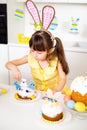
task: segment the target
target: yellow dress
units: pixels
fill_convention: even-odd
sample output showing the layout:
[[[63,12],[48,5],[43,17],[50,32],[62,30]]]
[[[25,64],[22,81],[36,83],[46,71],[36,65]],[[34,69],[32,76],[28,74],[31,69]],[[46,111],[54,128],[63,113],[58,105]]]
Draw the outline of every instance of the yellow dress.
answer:
[[[37,90],[46,91],[48,88],[53,89],[58,86],[59,78],[58,67],[57,69],[58,62],[58,58],[56,57],[52,60],[49,61],[49,66],[45,67],[47,68],[42,69],[39,64],[37,60],[36,61],[30,53],[28,57],[28,62],[30,66],[33,80],[35,82],[35,86]]]

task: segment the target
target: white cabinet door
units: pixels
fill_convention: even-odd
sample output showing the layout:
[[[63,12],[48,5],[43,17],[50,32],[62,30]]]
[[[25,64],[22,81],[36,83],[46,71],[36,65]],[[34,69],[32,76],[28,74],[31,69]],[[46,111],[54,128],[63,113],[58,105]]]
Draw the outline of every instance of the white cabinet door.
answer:
[[[19,46],[15,46],[11,45],[13,46],[9,46],[9,60],[17,59],[22,57],[22,56],[30,54],[29,53],[29,47],[27,46],[21,46],[23,45]],[[28,82],[29,81],[31,80],[31,74],[30,69],[28,64],[23,65],[19,66],[19,68],[22,74],[22,78],[26,78]],[[11,71],[10,73],[10,84],[13,84],[15,80],[13,77]]]
[[[65,52],[67,61],[69,65],[70,71],[68,75],[68,80],[70,84],[70,80],[71,81],[78,76],[82,76],[80,75],[85,76],[87,76],[87,53],[74,52],[66,51]]]
[[[3,44],[0,44],[0,83],[7,84],[9,83],[8,71],[5,66],[5,65],[8,60],[8,49],[7,45]]]

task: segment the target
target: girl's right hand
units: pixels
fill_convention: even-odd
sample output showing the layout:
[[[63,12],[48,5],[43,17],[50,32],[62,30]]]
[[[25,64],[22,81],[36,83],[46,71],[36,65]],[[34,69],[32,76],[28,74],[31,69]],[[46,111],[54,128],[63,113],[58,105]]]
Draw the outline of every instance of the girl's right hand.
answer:
[[[22,77],[20,70],[16,69],[18,70],[12,70],[12,74],[14,78],[18,81],[20,81]]]

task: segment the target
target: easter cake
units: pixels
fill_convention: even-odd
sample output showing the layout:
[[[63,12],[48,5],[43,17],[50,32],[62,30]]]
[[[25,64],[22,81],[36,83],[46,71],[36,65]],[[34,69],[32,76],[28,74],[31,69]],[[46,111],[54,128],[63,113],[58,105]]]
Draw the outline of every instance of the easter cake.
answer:
[[[71,85],[71,87],[70,87],[72,92],[71,97],[73,100],[77,102],[77,101],[80,102],[85,103],[83,104],[87,105],[87,77],[86,76],[84,77],[85,76],[82,76],[75,78]]]
[[[18,84],[17,82],[15,83],[16,87],[15,99],[20,100],[33,100],[37,98],[38,94],[36,91],[31,88],[29,88],[29,86],[27,84],[26,79],[22,79],[22,81]]]
[[[69,89],[70,90],[66,90],[70,92],[68,94],[67,91],[65,97],[64,95],[64,100],[65,104],[69,107],[68,108],[75,110],[79,112],[86,112],[87,108],[87,76],[81,76],[77,77],[73,80]]]
[[[59,101],[54,97],[56,96],[52,96],[50,95],[52,94],[48,94],[51,96],[49,96],[46,98],[45,99],[43,104],[41,108],[42,113],[41,111],[42,114],[41,115],[42,119],[48,122],[55,123],[63,119],[63,110],[62,106],[61,106]]]
[[[42,118],[48,121],[51,121],[56,122],[62,119],[63,117],[63,112],[62,107],[61,107],[59,102],[57,101],[53,101],[49,99],[48,101],[47,99],[42,107]]]
[[[36,96],[33,90],[29,88],[23,88],[19,89],[15,95],[15,98],[19,100],[32,100],[36,98]]]

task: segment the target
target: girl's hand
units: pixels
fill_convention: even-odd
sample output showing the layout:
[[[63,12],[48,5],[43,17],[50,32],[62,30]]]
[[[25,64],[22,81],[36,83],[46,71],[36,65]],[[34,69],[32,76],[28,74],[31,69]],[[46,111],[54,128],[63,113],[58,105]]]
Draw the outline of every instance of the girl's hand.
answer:
[[[55,90],[53,90],[52,93],[54,94],[58,91]]]
[[[57,93],[55,92],[60,92],[60,89],[59,91],[57,87],[56,89],[52,90],[53,94]]]
[[[12,74],[15,79],[19,81],[21,80],[22,76],[21,77],[21,73],[17,68],[16,70],[12,70]]]

